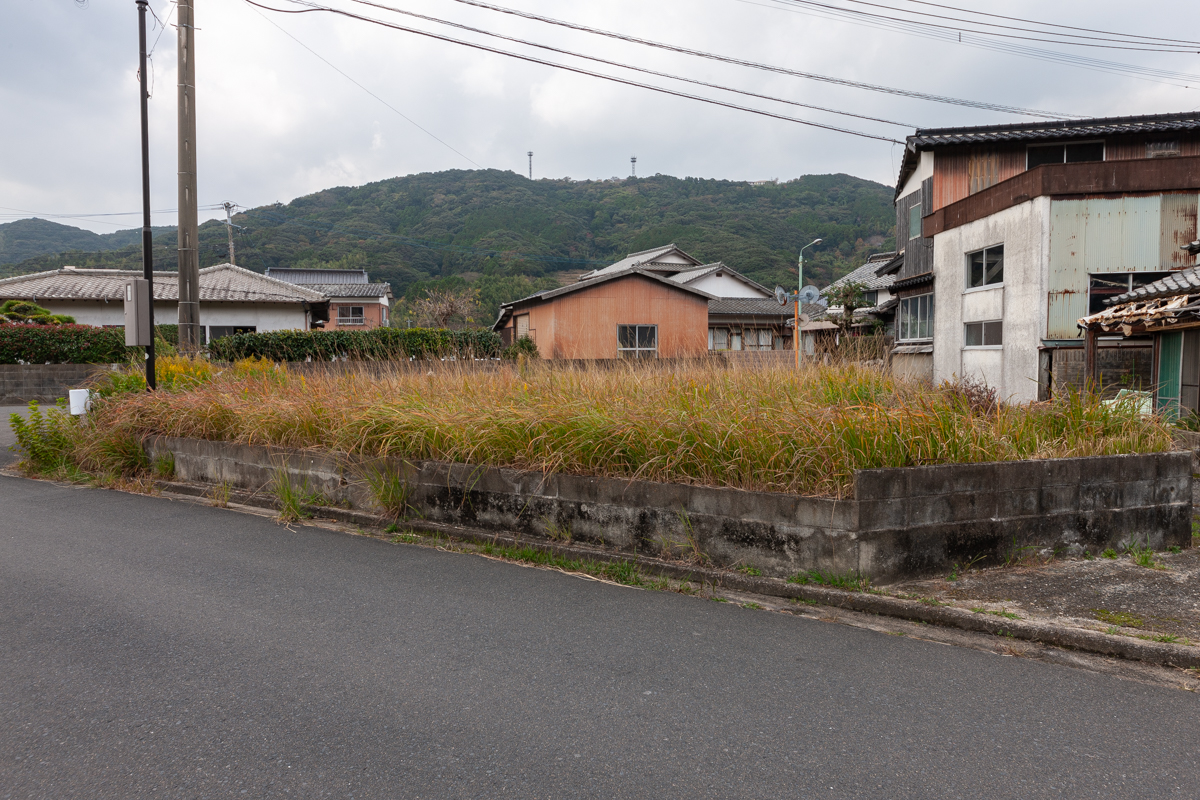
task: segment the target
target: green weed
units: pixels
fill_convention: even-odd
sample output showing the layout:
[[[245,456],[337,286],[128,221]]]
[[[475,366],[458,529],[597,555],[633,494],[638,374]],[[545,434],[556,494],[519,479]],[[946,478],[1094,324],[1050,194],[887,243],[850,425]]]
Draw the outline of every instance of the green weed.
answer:
[[[278,520],[285,523],[293,522],[306,518],[311,518],[312,514],[306,509],[306,501],[311,498],[312,493],[305,478],[300,487],[294,485],[286,468],[281,466],[275,470],[271,485],[272,490],[276,497],[279,512]]]
[[[169,451],[165,451],[154,458],[153,465],[153,471],[155,476],[163,480],[170,480],[174,478],[175,472],[175,458],[173,453]]]
[[[748,565],[738,566],[736,570],[748,576],[757,577],[762,575],[761,569]]]
[[[1167,568],[1157,560],[1155,552],[1147,545],[1131,544],[1127,550],[1132,561],[1139,566],[1146,568],[1158,570],[1164,570]]]
[[[1106,559],[1114,560],[1118,558],[1118,554],[1116,550],[1112,548],[1106,548],[1101,554],[1102,557]]]
[[[870,578],[854,571],[850,571],[845,573],[823,572],[819,570],[810,570],[798,573],[788,578],[786,582],[801,585],[822,585],[852,591],[867,591],[870,586]]]
[[[1140,628],[1144,625],[1143,619],[1132,614],[1124,612],[1115,612],[1102,609],[1092,609],[1097,620],[1121,627]]]
[[[572,538],[572,527],[570,523],[564,525],[560,525],[554,520],[548,517],[543,517],[542,521],[545,534],[552,540],[560,542],[570,542]]]
[[[567,572],[578,572],[629,586],[644,586],[645,582],[635,563],[626,561],[607,562],[573,559],[540,550],[531,546],[513,546],[485,543],[478,547],[479,553],[507,560],[516,561],[560,569]]]
[[[365,477],[376,502],[392,519],[397,521],[405,518],[409,510],[412,497],[412,487],[398,471],[388,470],[381,466],[375,466],[366,471]]]
[[[1180,547],[1172,545],[1167,548],[1171,554],[1179,554],[1182,552]]]
[[[227,508],[229,504],[231,489],[230,485],[226,480],[212,486],[205,495],[210,501],[210,505],[221,508]]]
[[[765,607],[756,602],[748,602],[742,604],[743,609],[744,608],[756,610],[761,610]]]

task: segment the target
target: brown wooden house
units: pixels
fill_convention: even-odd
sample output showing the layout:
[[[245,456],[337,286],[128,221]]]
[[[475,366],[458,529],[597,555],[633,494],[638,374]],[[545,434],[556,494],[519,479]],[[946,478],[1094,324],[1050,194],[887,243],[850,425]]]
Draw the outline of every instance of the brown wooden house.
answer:
[[[608,273],[559,288],[543,291],[503,306],[493,329],[501,334],[506,345],[526,336],[535,342],[542,357],[550,359],[595,360],[626,358],[682,358],[703,356],[707,351],[709,303],[713,296],[639,267]]]

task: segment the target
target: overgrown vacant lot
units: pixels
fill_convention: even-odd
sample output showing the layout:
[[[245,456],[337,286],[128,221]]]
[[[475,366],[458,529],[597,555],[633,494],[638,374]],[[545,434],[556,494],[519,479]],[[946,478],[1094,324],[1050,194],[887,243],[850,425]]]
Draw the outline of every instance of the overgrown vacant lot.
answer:
[[[978,386],[921,387],[897,382],[882,370],[862,366],[729,368],[713,364],[644,366],[589,370],[556,368],[540,363],[479,369],[443,365],[374,375],[299,375],[263,362],[222,369],[177,358],[163,362],[159,392],[115,391],[98,400],[89,419],[79,424],[62,419],[70,463],[86,470],[104,467],[105,453],[127,451],[126,443],[144,435],[164,435],[332,450],[372,456],[392,456],[840,497],[852,490],[855,469],[1161,451],[1171,448],[1169,428],[1162,419],[1138,416],[1132,407],[1107,407],[1086,393],[1028,406],[998,404]]]

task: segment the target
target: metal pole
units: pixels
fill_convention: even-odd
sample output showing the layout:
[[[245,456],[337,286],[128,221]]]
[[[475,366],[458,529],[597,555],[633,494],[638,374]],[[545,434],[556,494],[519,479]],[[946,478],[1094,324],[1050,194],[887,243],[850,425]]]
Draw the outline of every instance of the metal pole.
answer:
[[[199,267],[197,243],[198,227],[195,104],[195,60],[194,11],[193,0],[179,0],[177,8],[178,43],[178,210],[178,273],[179,295],[178,309],[179,341],[181,348],[187,351],[195,351],[200,345],[199,284]]]
[[[151,333],[150,342],[146,349],[146,380],[148,392],[156,389],[154,330],[154,306],[153,261],[150,198],[148,120],[147,63],[146,44],[146,12],[149,0],[136,0],[139,16],[139,67],[140,91],[141,160],[143,215],[142,242],[143,256],[143,277],[149,282],[149,325]]]
[[[229,255],[229,263],[235,266],[235,252],[234,241],[232,233],[233,227],[231,219],[231,210],[234,204],[227,202],[223,204],[227,214],[228,249]]]

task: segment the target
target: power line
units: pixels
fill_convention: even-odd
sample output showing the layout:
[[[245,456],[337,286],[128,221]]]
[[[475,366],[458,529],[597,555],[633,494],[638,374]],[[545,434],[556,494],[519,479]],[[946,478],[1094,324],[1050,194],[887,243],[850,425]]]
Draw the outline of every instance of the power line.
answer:
[[[1146,81],[1185,88],[1196,88],[1179,82],[1200,83],[1200,76],[1097,59],[1009,42],[995,40],[969,34],[941,31],[910,22],[892,22],[868,19],[854,15],[851,11],[816,7],[802,4],[799,0],[736,0],[741,3],[825,19],[830,19],[881,30],[900,31],[924,38],[947,42],[1096,71],[1127,76]]]
[[[1019,115],[1055,119],[1061,119],[1081,116],[1076,114],[1067,114],[944,96],[833,77],[809,72],[805,72],[668,44],[595,28],[474,0],[453,0],[463,4],[536,21],[569,29],[672,52],[775,73],[838,85],[928,101]],[[363,0],[353,0],[363,4],[386,8]]]
[[[572,51],[523,39],[508,36],[410,11],[361,0],[354,0],[363,4],[447,26],[532,47],[646,74],[766,100],[814,110],[907,128],[921,127],[911,123],[899,122],[823,107],[756,93],[639,67],[620,62],[582,54]],[[294,3],[302,0],[289,0]]]
[[[470,163],[480,170],[482,166],[413,120],[359,82],[259,11],[255,9],[256,13],[268,22],[341,75],[415,127]],[[257,6],[266,10],[284,13],[294,13],[271,8],[247,0],[251,6]]]
[[[504,56],[643,89],[776,119],[874,140],[889,142],[898,141],[891,138],[797,118],[670,89],[545,60],[435,33],[407,27],[342,10],[296,0],[288,1],[308,7],[298,10],[279,9],[259,4],[253,0],[245,0],[248,4],[279,13],[294,13],[325,12],[397,30]]]

